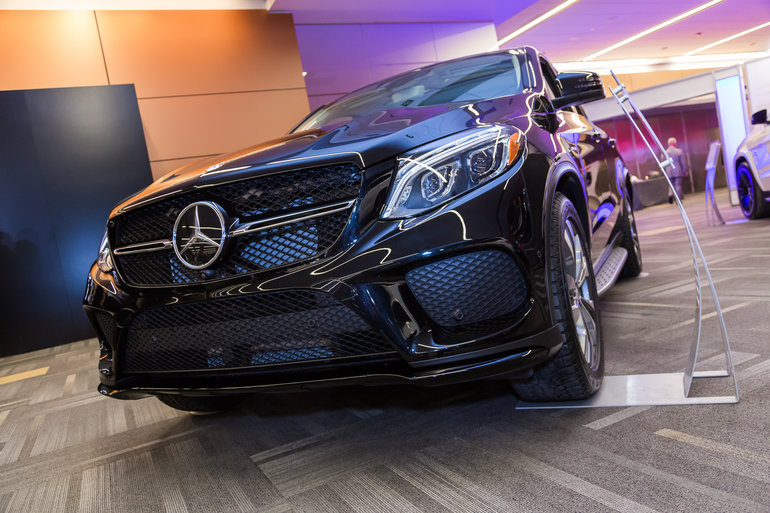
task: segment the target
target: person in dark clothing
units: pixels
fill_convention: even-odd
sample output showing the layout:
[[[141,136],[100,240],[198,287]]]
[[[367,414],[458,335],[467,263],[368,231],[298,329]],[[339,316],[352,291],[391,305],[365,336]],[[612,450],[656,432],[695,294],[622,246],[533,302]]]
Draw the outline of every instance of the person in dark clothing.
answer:
[[[667,172],[676,193],[679,198],[683,198],[683,188],[682,183],[684,178],[689,175],[689,170],[687,164],[687,160],[684,151],[678,148],[676,138],[670,137],[667,142],[668,144],[666,151],[673,161],[674,165],[673,169],[669,168]],[[673,196],[669,194],[669,203],[673,203]]]

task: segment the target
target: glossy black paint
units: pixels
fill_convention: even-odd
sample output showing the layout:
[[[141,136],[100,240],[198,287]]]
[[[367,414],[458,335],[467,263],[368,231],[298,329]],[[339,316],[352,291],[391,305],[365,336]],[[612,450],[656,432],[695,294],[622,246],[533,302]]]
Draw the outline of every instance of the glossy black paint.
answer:
[[[363,170],[363,185],[345,231],[329,250],[314,260],[203,284],[162,288],[132,288],[122,283],[117,273],[104,273],[95,266],[90,271],[84,305],[91,320],[97,310],[115,317],[118,342],[115,347],[104,344],[101,362],[102,393],[129,398],[146,393],[226,393],[277,386],[305,386],[346,382],[406,382],[434,384],[524,372],[556,353],[562,338],[554,327],[545,272],[546,249],[543,243],[553,194],[557,189],[571,197],[593,238],[595,262],[616,242],[615,222],[626,185],[625,172],[614,145],[576,109],[554,110],[551,96],[560,94],[551,67],[533,48],[522,48],[532,65],[531,87],[523,94],[465,104],[385,111],[372,120],[360,119],[329,129],[293,133],[283,138],[177,170],[116,207],[111,218],[166,197],[252,177],[342,162],[354,163]],[[387,360],[362,358],[350,363],[297,363],[275,368],[268,367],[138,375],[120,374],[121,344],[133,315],[147,308],[285,289],[314,289],[331,294],[385,336],[398,355]],[[425,214],[405,220],[382,220],[380,216],[392,178],[396,156],[426,143],[477,126],[497,123],[513,125],[527,136],[520,159],[499,176]],[[443,331],[423,312],[404,281],[410,269],[456,255],[493,248],[510,255],[523,271],[530,298],[507,325],[480,334]]]

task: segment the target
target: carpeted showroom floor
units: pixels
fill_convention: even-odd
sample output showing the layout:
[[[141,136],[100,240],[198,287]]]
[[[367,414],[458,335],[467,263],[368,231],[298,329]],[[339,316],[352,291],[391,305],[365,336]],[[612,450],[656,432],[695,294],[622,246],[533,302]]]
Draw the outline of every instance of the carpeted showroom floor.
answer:
[[[130,402],[107,399],[95,393],[97,349],[94,339],[0,360],[0,512],[256,512],[323,511],[410,512],[518,511],[753,512],[770,511],[770,248],[770,219],[745,222],[736,210],[723,207],[728,225],[707,227],[702,195],[693,194],[685,201],[713,273],[731,340],[741,397],[738,405],[645,407],[519,411],[506,383],[473,383],[441,389],[355,388],[256,396],[239,411],[228,415],[194,416],[172,410],[152,398]],[[666,204],[637,212],[646,269],[642,277],[618,283],[602,302],[607,375],[683,371],[693,330],[694,294],[692,259],[675,207]],[[724,364],[712,301],[704,288],[704,327],[699,369],[715,369]],[[729,395],[732,382],[719,377],[694,384],[694,395]],[[723,190],[719,204],[728,205]]]

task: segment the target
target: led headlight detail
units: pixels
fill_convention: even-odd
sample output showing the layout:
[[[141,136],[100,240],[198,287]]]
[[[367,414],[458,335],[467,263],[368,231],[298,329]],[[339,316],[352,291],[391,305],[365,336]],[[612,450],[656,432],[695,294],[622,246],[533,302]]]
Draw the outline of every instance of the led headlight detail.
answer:
[[[463,132],[419,148],[397,158],[396,175],[381,217],[385,219],[398,219],[416,216],[457,196],[497,176],[515,161],[524,145],[524,134],[517,129],[504,125],[492,125]]]
[[[100,270],[105,273],[110,272],[114,269],[113,262],[109,246],[107,233],[106,230],[100,245],[97,260],[97,265]]]

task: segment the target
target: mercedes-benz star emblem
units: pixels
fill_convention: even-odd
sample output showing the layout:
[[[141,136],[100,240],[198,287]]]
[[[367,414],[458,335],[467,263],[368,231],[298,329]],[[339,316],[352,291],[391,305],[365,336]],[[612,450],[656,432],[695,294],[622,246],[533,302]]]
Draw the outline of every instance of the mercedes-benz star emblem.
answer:
[[[224,212],[218,204],[211,202],[203,201],[190,204],[180,212],[175,223],[173,233],[173,248],[178,258],[186,267],[196,270],[204,269],[214,263],[221,253],[227,236],[227,229]]]

